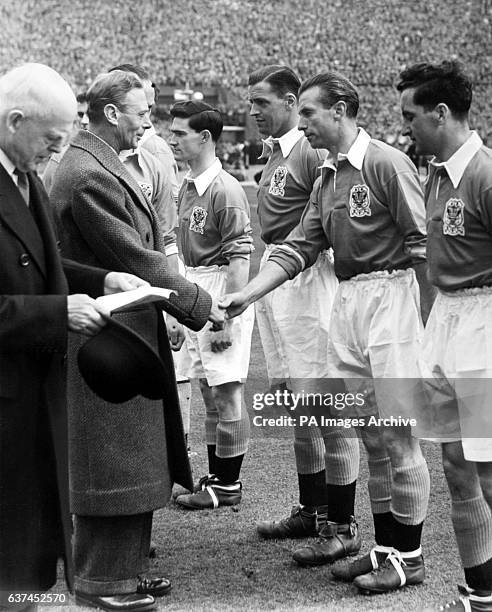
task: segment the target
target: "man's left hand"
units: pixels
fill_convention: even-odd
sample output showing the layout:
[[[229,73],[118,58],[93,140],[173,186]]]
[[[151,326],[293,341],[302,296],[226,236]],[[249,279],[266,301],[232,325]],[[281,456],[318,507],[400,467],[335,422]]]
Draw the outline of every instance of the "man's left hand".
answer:
[[[132,274],[123,272],[109,272],[104,279],[104,294],[107,295],[136,289],[140,287],[151,286],[148,282]]]
[[[212,352],[221,352],[232,346],[231,323],[226,321],[224,329],[217,331],[212,331],[211,346]]]
[[[168,314],[166,320],[166,324],[170,346],[173,351],[179,351],[184,343],[185,337],[183,328],[181,324],[173,317]]]

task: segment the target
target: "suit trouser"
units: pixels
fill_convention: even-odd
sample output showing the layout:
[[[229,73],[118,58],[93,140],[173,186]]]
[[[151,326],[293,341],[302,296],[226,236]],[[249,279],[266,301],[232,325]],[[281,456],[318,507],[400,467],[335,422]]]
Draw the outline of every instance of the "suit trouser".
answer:
[[[152,523],[152,512],[126,516],[74,516],[74,544],[75,590],[85,593],[102,596],[116,594],[135,593],[137,586],[137,575],[148,570],[148,560]]]

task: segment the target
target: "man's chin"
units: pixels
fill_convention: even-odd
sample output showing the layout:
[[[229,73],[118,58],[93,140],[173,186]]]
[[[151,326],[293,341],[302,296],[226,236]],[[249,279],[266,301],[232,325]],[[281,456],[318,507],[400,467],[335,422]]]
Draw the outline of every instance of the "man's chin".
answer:
[[[36,160],[29,162],[22,167],[18,165],[18,169],[23,172],[36,172],[40,168],[44,168],[51,156],[47,156],[49,157],[37,158]]]

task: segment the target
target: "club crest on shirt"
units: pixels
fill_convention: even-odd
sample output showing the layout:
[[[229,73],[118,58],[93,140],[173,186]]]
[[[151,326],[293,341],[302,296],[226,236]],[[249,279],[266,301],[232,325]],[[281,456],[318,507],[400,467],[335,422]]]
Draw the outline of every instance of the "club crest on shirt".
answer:
[[[194,206],[191,213],[190,217],[190,221],[189,230],[202,234],[204,234],[204,228],[208,212],[203,208],[198,206]]]
[[[139,185],[144,195],[149,203],[153,203],[152,202],[153,189],[151,184],[143,182],[139,182]]]
[[[451,236],[465,236],[464,217],[464,203],[461,199],[455,198],[451,198],[446,202],[443,217],[443,234]]]
[[[275,171],[272,177],[270,184],[269,190],[269,194],[283,197],[285,194],[285,187],[288,170],[286,166],[278,166]]]
[[[349,201],[350,205],[350,217],[358,217],[371,216],[372,214],[370,206],[370,194],[368,186],[364,184],[359,184],[352,187],[350,191],[350,197]]]

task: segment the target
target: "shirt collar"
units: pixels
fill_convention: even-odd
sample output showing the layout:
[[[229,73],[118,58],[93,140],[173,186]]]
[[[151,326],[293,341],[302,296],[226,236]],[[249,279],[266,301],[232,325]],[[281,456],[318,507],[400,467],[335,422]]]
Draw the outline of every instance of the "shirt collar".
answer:
[[[277,139],[270,136],[266,139],[262,140],[263,148],[260,158],[268,157],[273,151],[274,142],[278,142],[284,158],[287,158],[294,146],[303,136],[303,132],[296,127],[294,127],[283,135]]]
[[[219,159],[215,158],[214,162],[206,170],[196,177],[190,177],[190,171],[186,174],[185,179],[189,182],[194,182],[196,190],[199,196],[202,196],[213,181],[218,175],[222,169],[222,165]]]
[[[16,186],[18,183],[18,177],[15,173],[16,167],[2,149],[0,147],[0,163],[4,168],[7,172],[15,184]]]
[[[128,150],[121,151],[118,157],[124,164],[128,159],[134,158],[137,164],[142,167],[140,155],[141,155],[140,140],[137,148]]]
[[[436,162],[434,157],[430,163],[436,167],[444,167],[455,189],[457,188],[466,169],[471,160],[481,147],[483,144],[482,140],[478,134],[474,130],[469,137],[457,151],[445,162]]]
[[[338,156],[337,161],[347,159],[354,168],[360,171],[362,168],[365,155],[371,139],[370,135],[362,128],[358,128],[358,134],[354,142],[346,154],[339,153]],[[331,155],[329,154],[320,168],[328,167],[333,168],[335,167],[335,161]]]

